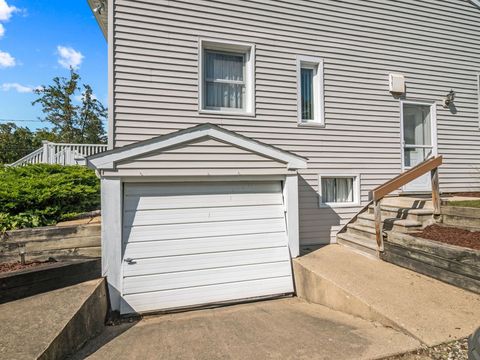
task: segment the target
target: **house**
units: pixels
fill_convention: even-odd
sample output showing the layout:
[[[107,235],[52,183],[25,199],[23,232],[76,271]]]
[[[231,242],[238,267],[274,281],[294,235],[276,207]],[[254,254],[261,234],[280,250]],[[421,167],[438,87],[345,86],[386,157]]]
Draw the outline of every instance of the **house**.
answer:
[[[433,155],[443,154],[444,162],[439,174],[441,192],[480,191],[480,36],[478,0],[431,0],[311,1],[275,0],[229,1],[88,0],[109,44],[109,151],[88,158],[89,165],[97,170],[102,182],[103,239],[103,270],[109,282],[112,307],[124,313],[154,311],[294,292],[290,259],[299,255],[300,248],[334,242],[337,231],[369,202],[369,191]],[[430,179],[424,175],[402,188],[402,192],[430,192]]]

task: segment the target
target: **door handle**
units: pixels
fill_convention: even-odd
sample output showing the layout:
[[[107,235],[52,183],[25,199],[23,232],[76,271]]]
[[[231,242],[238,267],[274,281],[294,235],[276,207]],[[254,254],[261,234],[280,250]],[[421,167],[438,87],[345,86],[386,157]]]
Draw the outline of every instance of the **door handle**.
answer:
[[[127,258],[123,260],[125,261],[125,262],[130,265],[135,264],[136,264],[136,261],[134,259],[130,258]]]

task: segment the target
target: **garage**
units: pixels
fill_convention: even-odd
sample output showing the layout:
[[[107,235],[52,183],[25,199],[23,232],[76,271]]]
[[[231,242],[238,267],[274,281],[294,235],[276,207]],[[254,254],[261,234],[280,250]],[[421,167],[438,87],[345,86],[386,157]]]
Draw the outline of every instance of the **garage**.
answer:
[[[306,168],[306,159],[291,153],[212,124],[203,124],[97,154],[86,159],[88,166],[95,169],[101,180],[102,234],[102,273],[107,279],[111,309],[123,314],[165,311],[277,296],[294,292],[291,259],[299,255],[298,170]]]
[[[231,301],[293,292],[293,285],[284,214],[285,212],[281,182],[251,182],[156,183],[126,183],[124,189],[124,238],[123,289],[124,307],[121,312],[142,312]]]

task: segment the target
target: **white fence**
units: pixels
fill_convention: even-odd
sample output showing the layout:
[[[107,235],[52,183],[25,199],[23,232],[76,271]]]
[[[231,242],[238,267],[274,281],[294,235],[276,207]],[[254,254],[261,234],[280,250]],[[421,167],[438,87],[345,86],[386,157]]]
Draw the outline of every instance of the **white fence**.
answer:
[[[89,156],[106,151],[108,146],[105,144],[73,144],[55,143],[44,141],[42,147],[36,150],[13,163],[9,166],[21,166],[29,164],[38,164],[40,163],[66,165],[80,165],[84,164],[84,159]]]

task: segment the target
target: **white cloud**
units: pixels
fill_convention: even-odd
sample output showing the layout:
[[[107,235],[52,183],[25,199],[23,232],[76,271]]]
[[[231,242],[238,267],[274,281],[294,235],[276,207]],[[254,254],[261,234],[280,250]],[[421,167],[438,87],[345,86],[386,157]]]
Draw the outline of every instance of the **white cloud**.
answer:
[[[77,69],[81,64],[84,57],[80,52],[70,47],[61,46],[57,46],[57,52],[59,56],[58,63],[65,68],[69,69],[71,67]]]
[[[9,53],[0,51],[0,68],[4,68],[11,67],[15,66],[16,64],[15,58],[10,55]]]
[[[0,21],[8,21],[11,17],[13,13],[19,10],[19,9],[14,6],[9,6],[6,1],[7,0],[0,0]]]
[[[1,23],[0,26],[0,38],[2,38],[5,32],[5,29],[3,25]]]
[[[22,85],[18,83],[4,83],[0,85],[0,89],[4,91],[7,91],[14,90],[20,93],[28,93],[32,92],[35,88],[36,87]]]

